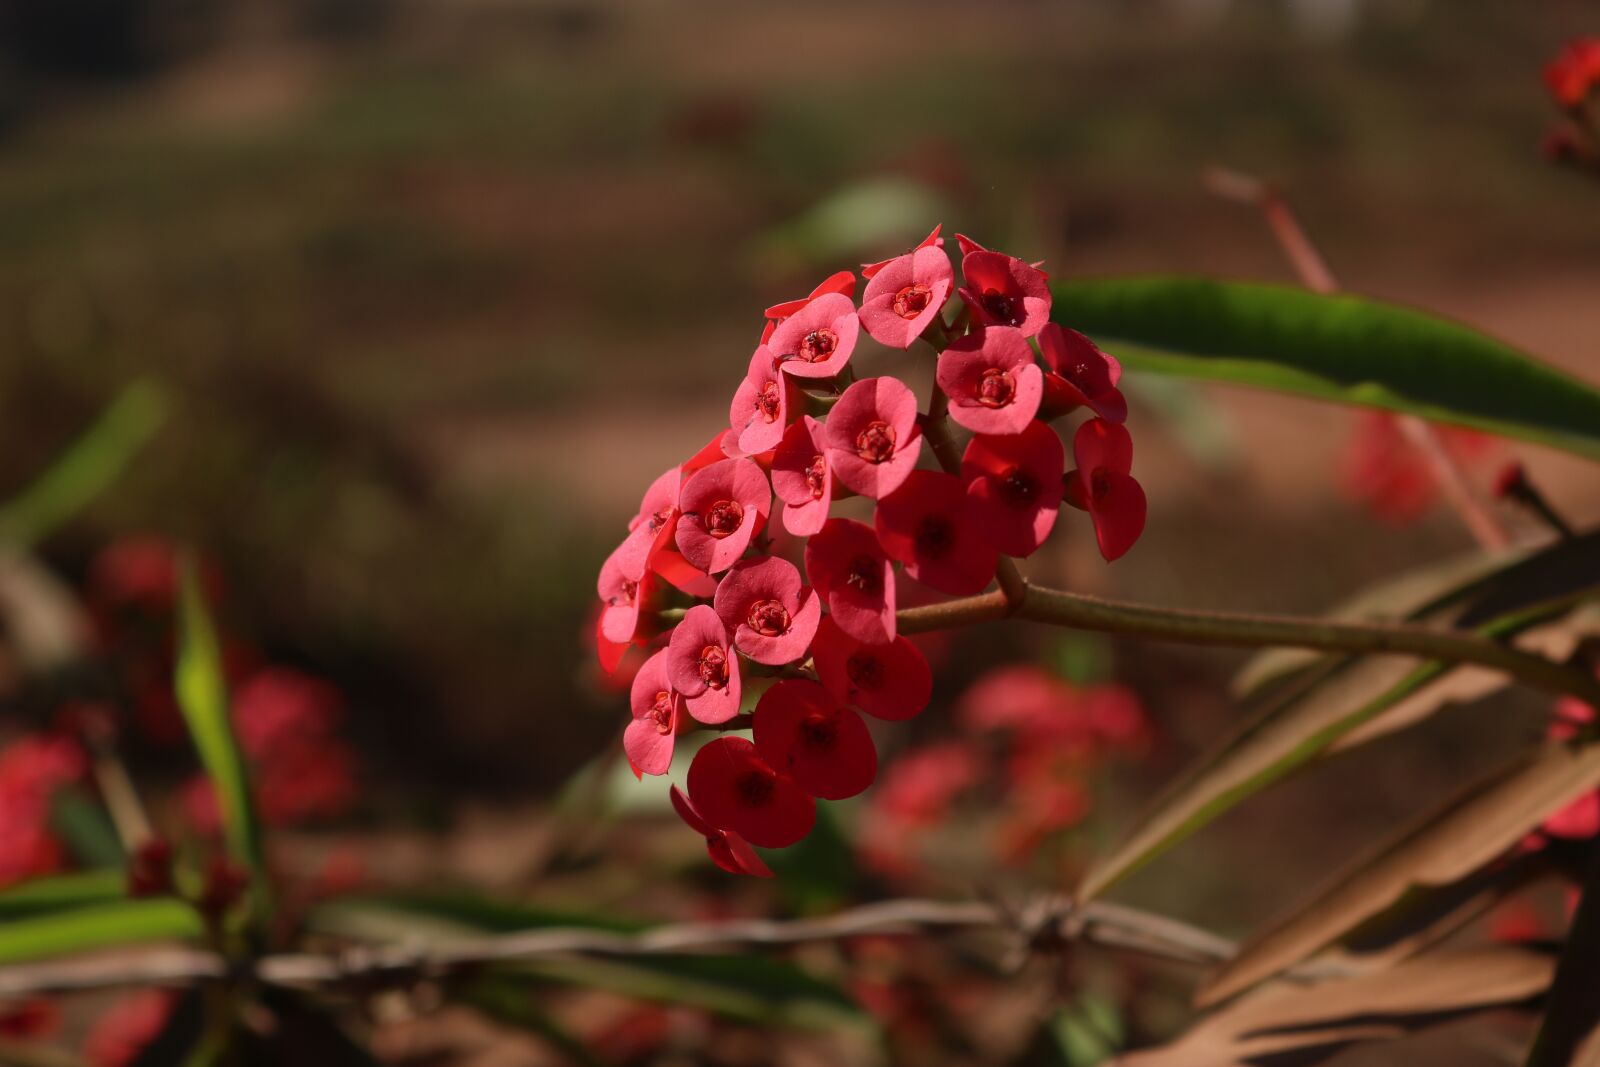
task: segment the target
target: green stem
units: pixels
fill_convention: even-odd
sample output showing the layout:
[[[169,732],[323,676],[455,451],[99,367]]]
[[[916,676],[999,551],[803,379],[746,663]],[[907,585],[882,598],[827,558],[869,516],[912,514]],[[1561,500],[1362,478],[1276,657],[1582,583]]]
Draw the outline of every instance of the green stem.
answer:
[[[1475,664],[1504,672],[1534,688],[1556,694],[1577,696],[1591,703],[1600,700],[1600,681],[1583,671],[1533,655],[1483,635],[1404,624],[1342,622],[1281,616],[1176,610],[1114,601],[1024,584],[1021,600],[1010,600],[1002,590],[899,611],[898,630],[907,634],[937,630],[1011,616],[1068,627],[1185,643],[1237,647],[1293,647],[1345,653],[1410,655],[1455,664]]]

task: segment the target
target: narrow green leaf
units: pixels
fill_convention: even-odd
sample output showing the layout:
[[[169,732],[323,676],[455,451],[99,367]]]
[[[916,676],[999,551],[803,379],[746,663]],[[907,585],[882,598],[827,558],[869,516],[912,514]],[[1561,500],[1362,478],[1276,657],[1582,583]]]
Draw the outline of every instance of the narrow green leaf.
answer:
[[[179,619],[179,643],[175,681],[176,696],[202,765],[215,790],[221,812],[224,836],[231,856],[251,873],[255,906],[262,907],[266,885],[259,824],[255,812],[247,768],[233,728],[218,639],[193,561],[186,559],[182,574]]]
[[[198,938],[204,933],[202,919],[189,904],[171,897],[106,903],[19,919],[0,925],[0,965],[20,962],[131,943]]]
[[[151,381],[141,380],[129,384],[98,418],[47,470],[0,509],[0,541],[15,550],[32,548],[111,485],[165,421],[169,404],[165,393]]]
[[[126,875],[120,869],[106,869],[34,879],[0,891],[0,923],[30,916],[79,908],[88,905],[105,903],[122,899],[126,891]]]
[[[1324,400],[1402,412],[1538,443],[1600,460],[1600,391],[1468,326],[1410,308],[1353,295],[1324,295],[1286,286],[1175,276],[1138,276],[1056,282],[1051,317],[1098,339],[1132,371],[1174,375],[1285,392]]]
[[[59,790],[51,800],[50,827],[79,865],[98,868],[121,868],[125,861],[124,849],[115,827],[103,803],[81,787],[74,786]]]

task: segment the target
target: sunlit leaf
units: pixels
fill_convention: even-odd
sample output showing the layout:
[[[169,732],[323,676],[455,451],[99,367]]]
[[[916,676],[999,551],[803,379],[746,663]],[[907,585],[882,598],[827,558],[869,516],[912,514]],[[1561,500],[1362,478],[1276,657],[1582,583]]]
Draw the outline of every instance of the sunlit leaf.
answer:
[[[88,429],[50,467],[0,508],[0,542],[13,549],[26,549],[36,545],[116,481],[129,462],[163,424],[169,404],[165,393],[150,381],[137,381],[127,386]]]
[[[1548,816],[1600,784],[1600,744],[1578,749],[1555,745],[1455,797],[1348,870],[1288,918],[1245,940],[1232,960],[1218,970],[1197,995],[1201,1004],[1215,1003],[1294,965],[1398,901],[1413,887],[1440,887],[1465,879],[1506,852]]]
[[[46,913],[66,910],[123,899],[126,891],[126,876],[121,869],[106,869],[38,878],[12,886],[0,892],[0,922]]]
[[[1135,372],[1168,374],[1286,392],[1314,398],[1408,413],[1600,458],[1600,391],[1474,329],[1435,315],[1361,296],[1316,294],[1296,287],[1173,276],[1139,276],[1059,281],[1053,285],[1053,319],[1095,337]]]
[[[219,642],[193,560],[183,566],[179,610],[179,642],[175,680],[176,697],[205,772],[215,790],[222,817],[223,833],[231,856],[251,873],[255,906],[263,907],[266,888],[262,844],[246,764],[233,728]]]
[[[21,918],[0,925],[0,965],[131,943],[198,938],[204,932],[201,918],[190,905],[174,898],[157,898],[98,904]]]

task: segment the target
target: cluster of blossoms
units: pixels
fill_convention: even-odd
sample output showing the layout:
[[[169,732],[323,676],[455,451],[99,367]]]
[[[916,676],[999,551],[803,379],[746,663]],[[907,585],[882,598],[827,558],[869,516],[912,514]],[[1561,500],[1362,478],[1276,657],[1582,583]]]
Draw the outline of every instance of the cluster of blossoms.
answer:
[[[58,790],[82,777],[87,764],[82,750],[72,740],[45,734],[28,734],[0,749],[0,886],[56,871],[63,865],[63,849],[50,828],[52,800]]]
[[[998,824],[985,838],[995,845],[994,861],[1020,862],[1031,856],[1044,839],[1077,826],[1091,811],[1091,777],[1114,757],[1138,757],[1147,751],[1153,734],[1147,717],[1134,692],[1118,684],[1075,685],[1034,664],[1013,664],[989,670],[964,692],[955,709],[962,736],[929,744],[904,753],[889,767],[865,815],[860,847],[864,863],[891,877],[918,873],[920,844],[946,822],[959,798],[981,783],[997,783],[1003,794],[984,807],[1000,812]]]
[[[1552,161],[1600,173],[1600,128],[1595,101],[1600,98],[1600,38],[1588,37],[1568,41],[1544,69],[1544,82],[1552,99],[1562,112],[1562,120],[1546,134],[1542,147],[1543,154]]]
[[[664,472],[646,492],[626,537],[601,566],[597,644],[602,665],[612,671],[631,645],[652,650],[633,680],[625,749],[637,774],[666,774],[678,735],[703,726],[724,731],[749,726],[751,738],[723,735],[700,748],[673,803],[725,870],[768,874],[750,846],[783,847],[802,839],[813,824],[815,801],[859,794],[875,779],[878,757],[862,715],[899,721],[920,713],[931,696],[930,670],[920,651],[896,630],[900,575],[952,597],[978,594],[994,581],[1000,556],[1028,557],[1049,537],[1062,501],[1088,512],[1104,559],[1122,556],[1143,532],[1146,496],[1130,472],[1133,458],[1118,363],[1082,335],[1051,322],[1048,277],[1039,267],[957,236],[961,259],[959,280],[938,231],[897,258],[863,266],[865,285],[858,308],[854,273],[835,273],[805,298],[772,307],[730,407],[730,425],[689,460]],[[893,350],[924,341],[937,355],[928,407],[896,377],[855,377],[861,334]],[[1081,407],[1091,414],[1072,434],[1073,470],[1051,421]],[[873,501],[871,524],[832,514],[833,504],[853,495]],[[786,559],[771,535],[777,503],[782,529],[805,544]],[[942,470],[920,466],[926,437]],[[962,453],[950,424],[971,434]],[[753,715],[743,710],[759,687]]]

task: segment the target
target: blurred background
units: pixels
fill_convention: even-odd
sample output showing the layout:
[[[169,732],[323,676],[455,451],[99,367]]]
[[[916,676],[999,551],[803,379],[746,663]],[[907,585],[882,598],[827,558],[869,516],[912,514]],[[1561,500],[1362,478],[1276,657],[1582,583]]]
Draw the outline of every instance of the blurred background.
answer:
[[[347,827],[412,876],[429,869],[418,851],[453,827],[442,863],[461,878],[515,885],[547,843],[540,812],[620,734],[626,699],[600,680],[590,649],[595,574],[650,480],[720,429],[768,304],[805,294],[825,274],[902,251],[938,222],[1064,275],[1175,270],[1293,281],[1259,214],[1207,192],[1201,171],[1222,164],[1278,182],[1345,287],[1462,318],[1594,382],[1600,374],[1600,201],[1592,182],[1542,160],[1538,142],[1555,115],[1538,74],[1564,38],[1600,29],[1600,4],[1551,0],[996,0],[892,5],[645,0],[9,0],[0,6],[0,497],[25,484],[131,381],[146,378],[168,392],[170,417],[123,478],[41,547],[56,572],[82,583],[106,544],[138,534],[198,545],[219,576],[226,620],[269,657],[337,684],[363,768],[362,801]],[[1359,499],[1357,416],[1305,402],[1142,379],[1128,383],[1151,514],[1146,538],[1114,569],[1103,565],[1078,514],[1029,569],[1078,589],[1191,606],[1313,612],[1380,576],[1472,545],[1447,508],[1399,524]],[[1491,737],[1538,737],[1538,701],[1513,694],[1346,757],[1231,816],[1129,888],[1128,898],[1234,933],[1290,899],[1313,872],[1452,785]],[[942,663],[936,707],[884,749],[946,734],[953,698],[983,665],[1026,657],[1134,688],[1160,740],[1099,802],[1083,841],[1109,840],[1151,792],[1233,720],[1225,683],[1240,654],[998,631],[960,635]],[[1487,446],[1490,457],[1519,456],[1573,522],[1600,521],[1600,482],[1579,461],[1520,446]]]

